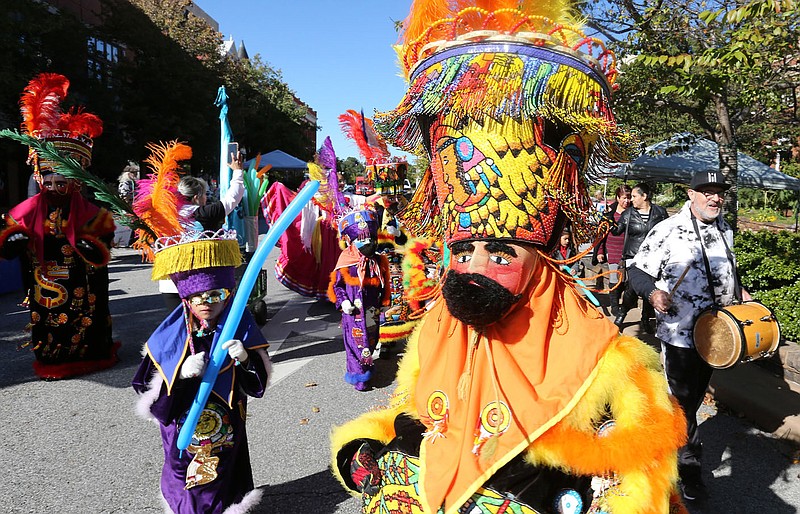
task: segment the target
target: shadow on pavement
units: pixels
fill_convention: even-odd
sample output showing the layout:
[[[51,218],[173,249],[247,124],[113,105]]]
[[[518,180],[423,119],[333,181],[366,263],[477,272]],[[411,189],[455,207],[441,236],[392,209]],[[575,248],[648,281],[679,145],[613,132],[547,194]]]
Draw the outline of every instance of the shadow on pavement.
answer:
[[[340,504],[351,498],[335,478],[330,470],[326,470],[289,482],[279,484],[262,486],[263,495],[260,504],[252,511],[257,514],[272,514],[280,512],[312,512],[318,514],[334,513]]]
[[[800,467],[792,464],[793,445],[756,432],[746,424],[734,417],[717,414],[704,421],[698,426],[704,443],[704,478],[710,497],[704,509],[689,506],[691,513],[750,512],[768,512],[772,514],[795,514],[798,508],[788,504],[770,489],[777,482],[796,483]]]

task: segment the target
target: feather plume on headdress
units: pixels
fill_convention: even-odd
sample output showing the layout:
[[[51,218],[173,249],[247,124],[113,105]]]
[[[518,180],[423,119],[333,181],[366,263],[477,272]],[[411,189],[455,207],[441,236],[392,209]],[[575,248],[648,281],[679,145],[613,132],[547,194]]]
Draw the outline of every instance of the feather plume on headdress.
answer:
[[[332,203],[331,210],[335,217],[339,217],[343,214],[346,207],[346,200],[339,186],[337,167],[337,158],[329,136],[325,138],[318,155],[318,163],[323,169],[328,170],[328,176],[327,181],[329,186]]]
[[[36,130],[57,128],[62,112],[60,105],[66,96],[70,82],[65,76],[53,73],[42,73],[30,81],[20,98],[20,108],[23,119],[22,127],[24,133],[32,134]]]
[[[179,235],[183,230],[179,214],[182,207],[187,203],[178,192],[180,161],[192,158],[192,149],[185,144],[173,141],[165,144],[150,144],[146,147],[151,151],[150,157],[145,161],[153,171],[147,177],[137,182],[137,192],[133,205],[134,212],[151,228],[157,237],[169,237]],[[133,246],[142,252],[147,259],[152,261],[155,238],[138,230],[138,239]]]
[[[363,112],[359,113],[351,109],[338,117],[340,125],[345,135],[355,142],[367,165],[390,160],[390,154],[386,143],[374,130],[372,120],[364,116]]]

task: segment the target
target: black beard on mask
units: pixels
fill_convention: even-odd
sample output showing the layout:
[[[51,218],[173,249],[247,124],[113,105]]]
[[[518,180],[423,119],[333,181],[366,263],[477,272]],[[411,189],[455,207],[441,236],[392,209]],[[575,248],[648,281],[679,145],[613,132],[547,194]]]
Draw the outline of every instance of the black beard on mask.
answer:
[[[448,270],[442,289],[442,295],[449,311],[455,318],[477,329],[481,329],[501,319],[522,296],[521,294],[515,295],[495,281],[480,274],[460,273]]]
[[[46,190],[44,194],[45,199],[48,205],[55,207],[63,207],[68,205],[71,199],[71,194],[62,194],[56,191],[52,191]]]
[[[363,255],[366,257],[370,257],[374,255],[376,251],[376,247],[374,243],[370,243],[359,247],[357,247],[358,251]]]

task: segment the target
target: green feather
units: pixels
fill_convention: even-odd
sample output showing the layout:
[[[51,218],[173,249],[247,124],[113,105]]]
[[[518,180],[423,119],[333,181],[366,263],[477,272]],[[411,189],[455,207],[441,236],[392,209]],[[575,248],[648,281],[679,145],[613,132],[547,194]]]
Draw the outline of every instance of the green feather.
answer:
[[[109,207],[114,214],[117,221],[133,229],[138,229],[142,230],[154,238],[158,237],[149,226],[140,218],[134,212],[131,205],[123,199],[99,177],[87,171],[71,156],[60,153],[52,143],[25,134],[21,134],[15,130],[3,129],[0,133],[0,137],[14,140],[32,148],[41,156],[54,163],[57,172],[67,178],[79,181],[94,191],[95,198]]]

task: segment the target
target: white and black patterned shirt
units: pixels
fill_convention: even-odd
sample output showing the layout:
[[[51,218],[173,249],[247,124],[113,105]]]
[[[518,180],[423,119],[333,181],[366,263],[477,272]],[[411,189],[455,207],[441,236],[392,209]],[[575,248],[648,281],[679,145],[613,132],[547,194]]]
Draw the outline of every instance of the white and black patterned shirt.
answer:
[[[657,312],[658,326],[656,334],[660,340],[677,347],[690,348],[694,346],[692,339],[693,324],[698,314],[715,303],[722,306],[731,305],[735,299],[735,284],[732,264],[728,257],[723,237],[731,249],[733,244],[733,232],[729,225],[720,217],[713,223],[707,225],[698,219],[697,223],[712,273],[713,295],[709,288],[702,252],[692,221],[690,211],[690,202],[687,201],[678,213],[654,226],[643,242],[633,260],[635,266],[655,279],[655,286],[662,291],[670,292],[686,267],[691,267],[672,297],[673,306],[667,314]]]

